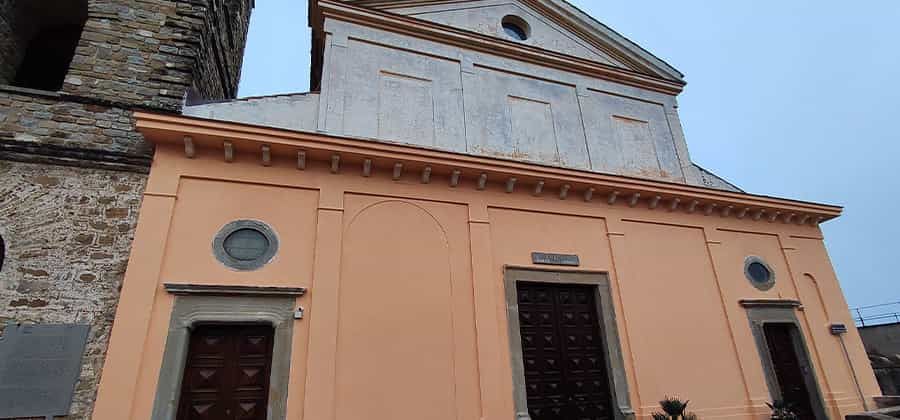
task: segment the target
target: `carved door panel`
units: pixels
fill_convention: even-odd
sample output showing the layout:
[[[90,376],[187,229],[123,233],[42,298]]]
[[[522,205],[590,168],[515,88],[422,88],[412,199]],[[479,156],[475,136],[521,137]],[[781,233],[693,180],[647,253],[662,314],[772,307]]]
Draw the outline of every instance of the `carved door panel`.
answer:
[[[272,327],[252,326],[200,326],[192,331],[182,384],[177,420],[266,420],[273,339]]]
[[[528,409],[532,420],[599,420],[612,418],[612,396],[610,390],[594,288],[590,286],[519,282],[517,287]]]
[[[792,324],[765,324],[764,329],[767,344],[781,393],[781,399],[790,405],[793,411],[803,420],[814,420],[815,416],[811,401],[811,396],[806,383],[806,376],[810,374],[810,367],[803,362],[798,354],[792,332],[798,332]]]

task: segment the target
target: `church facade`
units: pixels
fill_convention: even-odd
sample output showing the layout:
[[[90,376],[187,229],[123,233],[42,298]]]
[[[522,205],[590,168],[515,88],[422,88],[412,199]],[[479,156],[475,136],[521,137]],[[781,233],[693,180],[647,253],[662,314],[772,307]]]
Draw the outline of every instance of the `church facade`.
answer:
[[[153,149],[120,296],[103,304],[116,307],[92,415],[93,419],[437,419],[650,419],[662,398],[681,396],[699,418],[770,418],[769,401],[786,400],[801,419],[834,419],[873,408],[879,389],[827,254],[819,225],[841,215],[841,207],[747,193],[691,162],[676,103],[686,81],[676,69],[563,0],[381,1],[319,0],[309,4],[313,37],[311,93],[199,103],[172,110],[147,108],[132,110],[134,129]]]

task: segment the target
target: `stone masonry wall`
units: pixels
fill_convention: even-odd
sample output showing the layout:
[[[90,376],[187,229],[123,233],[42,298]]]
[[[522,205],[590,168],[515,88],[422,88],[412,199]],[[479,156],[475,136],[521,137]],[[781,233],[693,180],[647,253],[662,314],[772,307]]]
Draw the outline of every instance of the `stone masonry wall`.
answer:
[[[251,5],[245,0],[90,0],[88,11],[88,19],[63,87],[65,93],[119,103],[171,111],[179,111],[185,95],[196,80],[222,80],[222,83],[202,83],[204,99],[232,99],[236,93]],[[230,20],[224,13],[232,14]],[[232,6],[226,11],[225,4]]]
[[[0,326],[8,323],[82,323],[91,325],[90,333],[79,382],[74,396],[70,419],[86,419],[90,417],[122,281],[126,267],[146,176],[137,173],[0,161],[0,232],[7,247],[5,261],[0,272]]]
[[[14,19],[12,9],[17,0],[0,0],[0,232],[7,247],[0,273],[0,329],[7,323],[37,324],[84,323],[92,326],[69,419],[90,419],[117,304],[153,149],[134,128],[133,110],[180,113],[187,91],[204,99],[230,99],[236,94],[252,0],[88,0],[88,18],[61,92],[44,92],[7,86],[18,63],[14,55],[22,52],[21,43],[12,42]]]
[[[200,47],[198,53],[196,74],[201,76],[194,78],[193,94],[205,101],[213,101],[236,98],[240,78],[243,56],[243,47],[246,43],[246,38],[252,4],[241,0],[208,0],[211,13],[207,13],[204,21]]]
[[[67,101],[51,95],[43,96],[0,91],[0,142],[11,142],[52,145],[108,152],[113,152],[147,158],[151,157],[152,149],[135,130],[132,112],[126,109],[104,105]]]

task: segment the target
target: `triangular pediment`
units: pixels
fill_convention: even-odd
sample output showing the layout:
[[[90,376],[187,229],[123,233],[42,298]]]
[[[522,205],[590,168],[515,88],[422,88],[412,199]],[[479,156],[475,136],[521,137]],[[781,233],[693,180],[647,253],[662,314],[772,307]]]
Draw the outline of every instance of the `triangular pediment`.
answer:
[[[673,81],[683,82],[683,75],[677,70],[564,0],[389,0],[347,0],[346,2],[469,31],[522,43],[527,45]],[[502,23],[506,16],[515,16],[522,19],[527,26],[528,36],[524,41],[512,38],[504,31]]]

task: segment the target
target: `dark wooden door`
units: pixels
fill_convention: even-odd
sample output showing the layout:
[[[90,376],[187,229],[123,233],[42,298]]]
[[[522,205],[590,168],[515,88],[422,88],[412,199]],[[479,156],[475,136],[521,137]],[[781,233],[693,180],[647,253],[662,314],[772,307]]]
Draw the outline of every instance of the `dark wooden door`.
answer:
[[[765,337],[777,380],[782,393],[781,397],[802,420],[815,420],[815,415],[812,407],[811,396],[807,384],[806,377],[809,373],[809,368],[799,356],[793,333],[799,333],[793,324],[766,324],[764,327]]]
[[[526,385],[528,410],[532,420],[599,420],[612,419],[612,403],[594,288],[590,286],[519,282],[517,286],[521,336]]]
[[[273,328],[264,326],[201,326],[192,331],[182,385],[177,420],[265,420],[267,415],[269,381],[271,366],[273,338]]]

